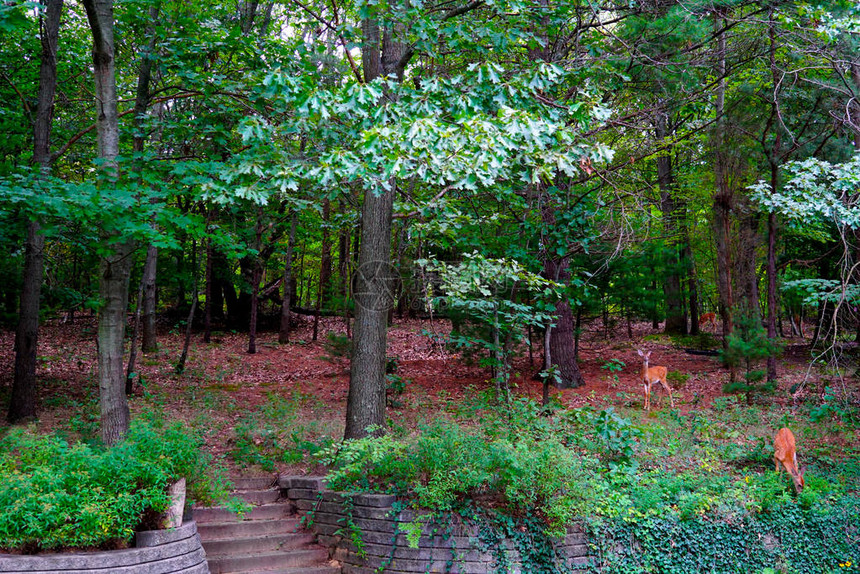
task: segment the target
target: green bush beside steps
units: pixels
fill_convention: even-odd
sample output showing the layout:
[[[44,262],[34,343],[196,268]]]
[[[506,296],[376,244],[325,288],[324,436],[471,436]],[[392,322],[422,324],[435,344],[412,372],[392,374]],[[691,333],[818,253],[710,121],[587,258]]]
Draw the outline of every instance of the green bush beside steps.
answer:
[[[56,435],[39,435],[31,429],[11,428],[0,440],[0,550],[30,553],[45,550],[77,548],[117,548],[126,546],[137,530],[151,529],[169,503],[167,486],[184,476],[188,481],[188,498],[205,502],[226,497],[227,491],[220,478],[208,476],[209,458],[200,451],[201,440],[179,423],[167,424],[153,417],[133,421],[126,440],[110,449],[68,440]]]

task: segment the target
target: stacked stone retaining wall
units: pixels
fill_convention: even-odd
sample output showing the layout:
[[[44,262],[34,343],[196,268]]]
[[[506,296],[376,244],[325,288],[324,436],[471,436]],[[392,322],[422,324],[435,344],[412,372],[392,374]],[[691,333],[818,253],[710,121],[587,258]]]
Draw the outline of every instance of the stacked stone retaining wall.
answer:
[[[0,573],[55,574],[209,574],[206,558],[197,531],[195,522],[189,521],[176,529],[140,532],[136,536],[136,548],[104,552],[72,552],[60,554],[20,555],[0,554]]]
[[[316,534],[320,544],[329,548],[332,558],[343,563],[343,574],[370,574],[381,572],[392,574],[431,573],[491,574],[498,571],[500,550],[487,548],[479,540],[478,529],[475,525],[462,523],[446,524],[425,524],[415,549],[408,544],[404,526],[415,521],[414,511],[396,509],[396,497],[388,495],[360,494],[348,495],[326,489],[322,479],[314,477],[285,477],[279,480],[283,498],[289,499],[299,513],[309,514],[309,529]],[[568,572],[589,563],[587,540],[583,531],[571,530],[565,538],[555,541],[555,547]],[[519,554],[511,542],[507,541],[504,549],[505,571],[515,574],[522,572]],[[359,555],[359,538],[364,555]]]

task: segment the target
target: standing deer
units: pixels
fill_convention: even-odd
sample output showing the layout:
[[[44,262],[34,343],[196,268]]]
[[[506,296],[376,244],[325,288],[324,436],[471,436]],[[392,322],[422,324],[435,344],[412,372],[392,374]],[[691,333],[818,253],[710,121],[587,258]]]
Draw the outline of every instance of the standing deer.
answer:
[[[805,484],[804,478],[805,466],[798,470],[796,452],[795,438],[790,429],[784,427],[778,430],[775,436],[774,443],[774,459],[776,471],[781,473],[780,462],[785,468],[793,482],[795,490],[799,495],[802,491]]]
[[[646,353],[639,349],[637,349],[638,354],[643,358],[643,367],[642,376],[645,388],[645,395],[644,410],[650,410],[650,403],[651,387],[655,384],[659,382],[666,391],[670,399],[670,403],[673,409],[674,405],[671,390],[667,381],[667,368],[664,366],[659,366],[649,367],[649,360],[651,353],[650,351]]]
[[[702,314],[699,318],[699,325],[700,329],[706,324],[710,324],[715,331],[716,329],[716,315],[712,312]]]

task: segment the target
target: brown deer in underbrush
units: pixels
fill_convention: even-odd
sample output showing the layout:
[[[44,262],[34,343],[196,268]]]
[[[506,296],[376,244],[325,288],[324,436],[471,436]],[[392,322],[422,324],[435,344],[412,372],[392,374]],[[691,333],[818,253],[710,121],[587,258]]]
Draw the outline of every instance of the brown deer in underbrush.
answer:
[[[642,376],[645,388],[645,395],[644,410],[650,410],[650,403],[651,387],[659,382],[663,387],[669,397],[672,408],[674,408],[674,404],[671,389],[667,380],[667,368],[664,366],[659,366],[649,367],[649,359],[652,351],[645,353],[641,349],[637,349],[638,354],[643,358],[643,367]]]
[[[775,436],[774,443],[774,459],[776,471],[781,473],[780,462],[785,468],[793,482],[796,491],[799,495],[804,487],[805,483],[804,479],[805,467],[798,469],[796,453],[796,446],[794,434],[789,429],[784,427],[778,430]]]
[[[714,312],[709,312],[701,315],[698,320],[699,328],[702,329],[706,324],[710,324],[715,331],[716,329],[716,316]]]

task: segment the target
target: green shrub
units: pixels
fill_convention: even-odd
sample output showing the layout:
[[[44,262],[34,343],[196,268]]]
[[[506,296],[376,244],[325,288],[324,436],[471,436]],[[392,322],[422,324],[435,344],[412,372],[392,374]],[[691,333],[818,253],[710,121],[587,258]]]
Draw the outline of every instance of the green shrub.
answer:
[[[11,429],[0,441],[0,549],[31,551],[64,548],[114,547],[125,545],[139,527],[153,527],[155,518],[165,510],[169,502],[166,490],[168,485],[183,477],[188,480],[189,498],[208,502],[226,497],[226,490],[218,477],[209,477],[210,460],[200,452],[201,441],[178,423],[170,425],[151,419],[133,421],[125,441],[107,450],[79,442],[71,444],[57,435],[38,435],[31,429]]]
[[[268,394],[266,403],[257,410],[250,412],[236,424],[233,445],[228,455],[237,463],[243,467],[255,465],[268,472],[274,471],[279,463],[290,464],[300,463],[314,455],[322,448],[332,444],[331,436],[335,432],[316,421],[306,422],[298,411],[303,397],[295,396],[287,398],[274,394]]]
[[[323,451],[323,461],[331,466],[327,479],[330,488],[352,491],[370,491],[394,493],[414,501],[415,506],[443,512],[465,508],[472,500],[481,500],[512,513],[535,512],[544,518],[548,532],[559,533],[572,517],[576,508],[577,492],[566,487],[580,481],[584,472],[580,459],[558,439],[548,435],[538,438],[525,432],[517,438],[487,436],[469,432],[450,422],[442,421],[423,428],[418,436],[399,440],[388,435],[350,441]]]

